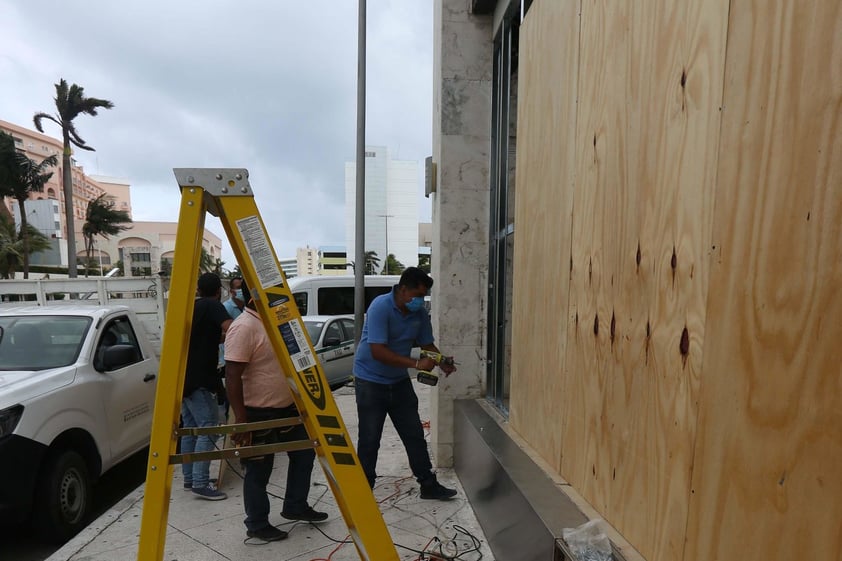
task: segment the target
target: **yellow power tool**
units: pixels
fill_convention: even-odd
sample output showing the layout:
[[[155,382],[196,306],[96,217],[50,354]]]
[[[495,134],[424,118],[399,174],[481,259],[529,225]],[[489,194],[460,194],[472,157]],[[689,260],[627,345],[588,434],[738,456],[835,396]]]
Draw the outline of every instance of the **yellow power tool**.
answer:
[[[431,358],[439,365],[443,364],[452,366],[456,364],[453,357],[449,357],[433,351],[421,350],[420,357],[423,358]],[[433,386],[437,385],[439,377],[431,371],[427,371],[418,369],[416,378],[418,382],[428,385]]]

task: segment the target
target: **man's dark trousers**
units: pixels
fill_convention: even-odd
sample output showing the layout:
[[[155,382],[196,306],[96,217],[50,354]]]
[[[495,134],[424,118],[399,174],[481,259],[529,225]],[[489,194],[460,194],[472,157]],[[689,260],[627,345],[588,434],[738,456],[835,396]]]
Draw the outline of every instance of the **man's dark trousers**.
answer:
[[[434,477],[430,458],[418,411],[418,399],[411,382],[408,377],[394,384],[381,384],[355,378],[355,388],[359,425],[358,456],[370,486],[374,486],[377,458],[386,414],[390,417],[405,447],[411,470],[419,484]]]
[[[256,531],[269,526],[270,503],[266,490],[273,468],[275,454],[269,454],[265,456],[245,459],[241,461],[245,469],[243,488],[244,507],[246,514],[245,525],[249,531]],[[311,476],[316,454],[312,448],[287,452],[289,460],[283,506],[283,512],[289,514],[299,514],[310,508],[307,501],[310,488]],[[296,425],[292,427],[283,427],[253,433],[252,444],[267,444],[298,440],[309,440],[304,425]],[[294,417],[299,415],[295,405],[285,408],[246,408],[248,422]]]

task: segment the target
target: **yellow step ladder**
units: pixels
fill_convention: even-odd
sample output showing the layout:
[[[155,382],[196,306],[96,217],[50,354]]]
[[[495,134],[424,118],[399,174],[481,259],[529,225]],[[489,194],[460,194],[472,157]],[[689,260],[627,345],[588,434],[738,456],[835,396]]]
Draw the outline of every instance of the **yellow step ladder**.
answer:
[[[314,448],[361,559],[367,561],[397,561],[399,557],[361,467],[354,448],[292,296],[257,208],[246,169],[178,168],[174,170],[182,195],[176,241],[149,453],[138,556],[138,561],[161,561],[163,557],[174,464],[190,461],[247,457],[310,447]],[[301,418],[232,425],[203,429],[178,426],[198,272],[205,218],[207,211],[220,219],[293,394]],[[184,434],[228,434],[303,422],[310,440],[221,450],[185,455],[175,455],[177,439]]]

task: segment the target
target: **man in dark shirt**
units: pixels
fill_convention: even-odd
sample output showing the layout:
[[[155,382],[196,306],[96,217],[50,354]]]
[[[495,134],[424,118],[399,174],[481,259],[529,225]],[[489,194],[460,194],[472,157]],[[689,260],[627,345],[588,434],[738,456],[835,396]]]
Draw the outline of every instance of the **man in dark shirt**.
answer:
[[[224,339],[224,335],[232,321],[220,300],[222,284],[219,277],[213,273],[203,273],[198,280],[198,297],[195,302],[181,409],[182,424],[186,427],[209,427],[219,425],[219,413],[216,393],[221,385],[217,368],[219,345]],[[185,490],[190,490],[198,497],[209,500],[221,500],[227,498],[226,494],[216,489],[209,479],[209,460],[182,464]],[[203,452],[213,450],[216,436],[210,435],[181,437],[181,453]]]

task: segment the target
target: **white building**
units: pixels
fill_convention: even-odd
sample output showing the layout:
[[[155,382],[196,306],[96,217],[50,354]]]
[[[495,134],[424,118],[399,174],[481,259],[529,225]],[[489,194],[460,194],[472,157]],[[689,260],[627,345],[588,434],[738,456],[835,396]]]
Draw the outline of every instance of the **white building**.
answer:
[[[287,257],[285,258],[279,258],[278,262],[286,278],[292,278],[296,277],[298,273],[297,258],[293,257]]]
[[[366,207],[365,212],[365,251],[375,251],[383,267],[388,254],[393,254],[405,266],[416,266],[418,261],[418,192],[419,188],[418,161],[390,160],[387,147],[367,146],[365,164]],[[346,221],[346,244],[348,261],[353,261],[355,257],[356,165],[353,161],[345,163]]]
[[[304,248],[297,248],[296,252],[297,272],[299,276],[315,275],[318,274],[319,262],[318,250],[308,246]]]

